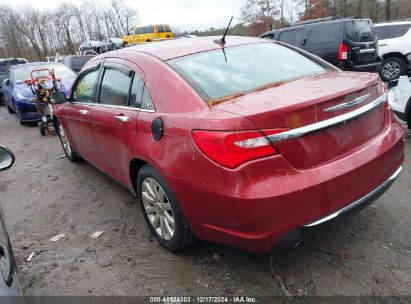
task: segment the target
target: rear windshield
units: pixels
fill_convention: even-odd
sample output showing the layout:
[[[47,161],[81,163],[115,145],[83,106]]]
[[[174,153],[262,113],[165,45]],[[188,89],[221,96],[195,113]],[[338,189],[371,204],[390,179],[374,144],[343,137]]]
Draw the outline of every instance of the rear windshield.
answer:
[[[206,101],[225,98],[234,95],[245,93],[260,88],[282,82],[326,72],[326,67],[307,57],[287,47],[274,43],[259,43],[227,48],[219,50],[215,50],[170,60],[169,63],[196,91]]]
[[[346,23],[347,28],[347,32],[346,34],[348,39],[357,42],[370,42],[375,41],[376,37],[373,24],[370,20],[351,20]]]
[[[77,67],[83,67],[88,61],[94,57],[95,56],[81,56],[77,57],[70,57],[72,58],[67,61],[70,62],[72,66]]]

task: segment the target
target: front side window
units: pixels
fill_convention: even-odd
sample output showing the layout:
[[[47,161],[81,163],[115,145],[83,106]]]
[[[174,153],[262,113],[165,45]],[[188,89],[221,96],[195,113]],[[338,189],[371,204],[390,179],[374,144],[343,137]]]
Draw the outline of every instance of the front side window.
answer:
[[[264,42],[263,43],[243,45],[233,47],[225,48],[224,51],[219,49],[191,55],[167,61],[193,88],[205,101],[228,98],[230,96],[247,93],[251,91],[280,83],[310,76],[324,73],[328,71],[326,67],[320,63],[288,47],[276,43]]]
[[[79,102],[93,103],[94,102],[95,90],[95,86],[98,74],[99,69],[93,69],[93,70],[85,72],[85,74],[80,78],[72,92],[72,101]]]
[[[375,27],[375,29],[376,35],[379,40],[383,40],[388,38],[389,34],[388,31],[388,27],[386,26],[377,26],[379,27]]]
[[[104,72],[103,79],[101,83],[100,94],[100,103],[105,104],[123,106],[128,106],[128,99],[131,77],[120,71],[112,68],[106,68]]]

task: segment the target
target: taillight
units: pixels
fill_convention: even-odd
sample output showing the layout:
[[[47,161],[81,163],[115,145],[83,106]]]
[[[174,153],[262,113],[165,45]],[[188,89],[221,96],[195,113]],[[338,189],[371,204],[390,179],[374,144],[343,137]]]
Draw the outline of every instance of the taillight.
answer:
[[[259,131],[249,131],[235,132],[197,130],[193,131],[193,137],[196,144],[205,155],[217,163],[225,167],[234,168],[245,162],[255,159],[277,154],[278,153],[271,144],[270,140],[264,135],[270,135],[286,131],[286,129],[278,129],[274,130],[268,130],[263,132]]]
[[[348,48],[346,44],[340,44],[339,47],[338,60],[346,60],[348,57]]]

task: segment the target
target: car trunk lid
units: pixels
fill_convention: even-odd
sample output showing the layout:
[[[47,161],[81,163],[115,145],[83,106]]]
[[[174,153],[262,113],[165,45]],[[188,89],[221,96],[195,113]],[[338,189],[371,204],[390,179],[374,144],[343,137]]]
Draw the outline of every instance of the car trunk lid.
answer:
[[[385,113],[384,106],[378,106],[366,113],[354,119],[348,119],[343,122],[322,128],[321,125],[339,119],[357,111],[362,111],[362,107],[373,106],[372,102],[378,99],[383,94],[381,85],[377,75],[363,73],[341,72],[331,72],[322,75],[310,77],[290,82],[251,93],[214,106],[219,109],[247,117],[258,129],[267,130],[282,128],[293,130],[304,130],[313,126],[320,127],[313,131],[303,132],[297,137],[289,137],[284,140],[273,140],[274,147],[296,168],[303,169],[327,162],[363,144],[383,130]]]

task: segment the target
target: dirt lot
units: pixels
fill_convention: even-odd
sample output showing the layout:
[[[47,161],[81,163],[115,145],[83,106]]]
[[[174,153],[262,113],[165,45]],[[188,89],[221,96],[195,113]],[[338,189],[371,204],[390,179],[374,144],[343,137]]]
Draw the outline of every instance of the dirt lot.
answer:
[[[58,139],[41,137],[36,126],[20,126],[16,117],[7,113],[5,107],[0,107],[0,142],[13,150],[17,159],[14,168],[0,175],[0,200],[4,209],[9,231],[17,262],[20,282],[25,295],[247,295],[282,295],[278,282],[273,278],[269,264],[269,256],[252,254],[208,242],[201,242],[186,252],[174,254],[158,246],[151,237],[133,195],[125,189],[86,163],[73,164],[66,159],[57,159],[64,154]],[[278,255],[274,263],[274,268],[291,295],[411,295],[411,206],[410,202],[411,166],[411,139],[408,134],[406,146],[406,160],[403,171],[394,185],[383,197],[366,209],[335,227],[293,249]],[[67,238],[51,243],[50,238],[63,232]],[[96,231],[106,231],[99,239],[95,240],[89,236]],[[32,251],[36,253],[30,262],[25,261]]]

